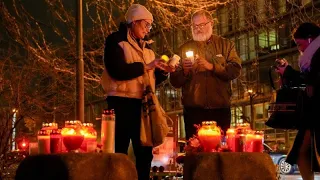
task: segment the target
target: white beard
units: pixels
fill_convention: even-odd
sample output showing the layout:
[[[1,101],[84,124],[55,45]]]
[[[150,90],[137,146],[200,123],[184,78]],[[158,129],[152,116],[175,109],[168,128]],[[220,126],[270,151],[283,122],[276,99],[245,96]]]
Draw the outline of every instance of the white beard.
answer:
[[[203,33],[201,33],[195,34],[193,28],[192,30],[192,34],[194,42],[195,41],[206,41],[212,36],[213,30],[212,28],[209,28],[208,31],[207,31]]]

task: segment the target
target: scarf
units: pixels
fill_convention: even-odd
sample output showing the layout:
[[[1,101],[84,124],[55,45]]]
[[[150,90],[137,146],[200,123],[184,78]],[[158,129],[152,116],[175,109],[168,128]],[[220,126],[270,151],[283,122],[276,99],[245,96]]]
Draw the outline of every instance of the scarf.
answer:
[[[310,66],[312,58],[314,54],[318,49],[320,46],[320,34],[318,37],[311,42],[305,50],[300,56],[299,59],[299,63],[300,71],[303,72],[310,71]]]

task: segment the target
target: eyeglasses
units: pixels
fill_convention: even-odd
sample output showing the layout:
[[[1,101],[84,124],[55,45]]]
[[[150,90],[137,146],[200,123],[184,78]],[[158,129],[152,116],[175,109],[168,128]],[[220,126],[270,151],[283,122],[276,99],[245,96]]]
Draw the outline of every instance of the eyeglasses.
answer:
[[[207,24],[211,22],[212,21],[207,21],[209,22],[198,24],[199,25],[192,24],[192,28],[194,29],[198,29],[199,27],[199,29],[203,29]]]
[[[145,22],[145,28],[149,30],[149,32],[152,28],[152,25],[148,22],[145,20],[141,20]]]

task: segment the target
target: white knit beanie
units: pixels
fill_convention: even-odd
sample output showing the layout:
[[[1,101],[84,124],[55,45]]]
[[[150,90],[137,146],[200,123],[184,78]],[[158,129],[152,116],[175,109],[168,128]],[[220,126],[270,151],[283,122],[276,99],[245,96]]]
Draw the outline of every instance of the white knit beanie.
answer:
[[[145,19],[146,20],[152,20],[153,22],[153,17],[151,13],[143,6],[139,4],[132,4],[127,11],[125,15],[126,20],[128,24],[129,24],[134,21],[139,20]]]

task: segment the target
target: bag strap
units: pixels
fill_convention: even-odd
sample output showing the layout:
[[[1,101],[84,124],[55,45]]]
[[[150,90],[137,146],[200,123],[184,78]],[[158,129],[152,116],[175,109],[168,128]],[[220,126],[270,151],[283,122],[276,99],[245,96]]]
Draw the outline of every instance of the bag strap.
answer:
[[[153,93],[156,93],[154,92],[153,92],[153,88],[151,87],[150,78],[148,71],[144,71],[146,72],[143,74],[143,79],[146,85],[146,86],[150,86],[152,94]],[[160,103],[157,96],[155,96],[157,102],[160,106],[162,112],[165,117],[166,117],[167,121],[169,120],[173,125],[173,120],[169,117],[160,104]],[[147,62],[143,61],[145,65],[147,64],[145,63]]]
[[[143,80],[146,86],[149,86],[147,85],[151,86],[150,79],[150,77],[148,71],[145,71],[143,75]]]

